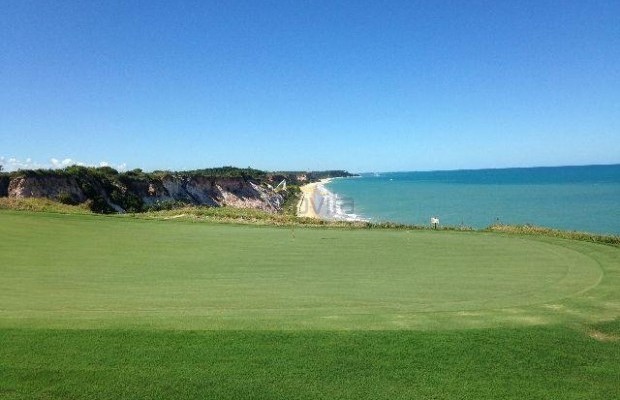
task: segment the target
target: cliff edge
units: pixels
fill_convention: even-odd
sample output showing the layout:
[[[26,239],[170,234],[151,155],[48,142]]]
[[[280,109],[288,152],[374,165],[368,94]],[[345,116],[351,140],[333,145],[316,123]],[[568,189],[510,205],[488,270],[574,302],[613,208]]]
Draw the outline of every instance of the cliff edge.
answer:
[[[46,198],[66,204],[86,204],[95,213],[110,213],[138,212],[189,205],[220,207],[251,208],[271,212],[281,211],[287,197],[292,195],[290,191],[273,189],[283,180],[292,186],[327,176],[349,176],[345,171],[301,172],[287,172],[269,173],[259,170],[228,167],[179,172],[161,171],[146,173],[138,169],[121,173],[109,167],[96,168],[79,166],[71,166],[61,170],[22,170],[15,172],[0,174],[0,197],[19,198]]]
[[[280,210],[284,202],[286,194],[278,193],[260,177],[254,177],[242,174],[226,176],[209,175],[204,173],[169,173],[149,174],[138,171],[120,173],[110,168],[69,167],[63,170],[20,171],[0,177],[0,197],[19,198],[47,198],[67,204],[79,204],[87,202],[92,211],[102,213],[142,212],[149,209],[171,205],[202,205],[216,207],[253,208],[275,213]]]

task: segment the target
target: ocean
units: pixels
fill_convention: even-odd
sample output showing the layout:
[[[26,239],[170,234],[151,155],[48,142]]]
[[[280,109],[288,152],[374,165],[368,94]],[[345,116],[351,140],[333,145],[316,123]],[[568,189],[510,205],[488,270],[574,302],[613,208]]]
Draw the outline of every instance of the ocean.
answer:
[[[437,217],[442,226],[465,226],[480,229],[496,223],[509,224],[526,224],[567,230],[620,235],[620,165],[599,166],[553,167],[417,172],[364,173],[358,177],[333,179],[323,187],[323,194],[328,200],[323,202],[326,206],[321,215],[336,219],[361,219],[377,222],[386,221],[429,226],[431,217]]]

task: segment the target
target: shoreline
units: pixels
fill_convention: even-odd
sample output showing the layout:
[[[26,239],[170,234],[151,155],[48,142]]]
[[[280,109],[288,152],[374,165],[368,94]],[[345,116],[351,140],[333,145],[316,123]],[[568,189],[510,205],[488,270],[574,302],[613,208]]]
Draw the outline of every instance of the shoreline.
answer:
[[[300,217],[319,219],[327,221],[367,222],[369,221],[355,214],[349,214],[343,210],[343,200],[338,195],[331,192],[323,186],[331,181],[335,178],[326,178],[316,182],[314,182],[301,186],[302,196],[297,207],[297,216]]]
[[[319,186],[329,182],[332,179],[328,178],[319,181],[306,184],[300,187],[302,194],[297,206],[297,217],[301,217],[319,219],[325,219],[320,214],[320,210],[322,203],[317,207],[316,200],[317,195],[322,197],[319,190]]]

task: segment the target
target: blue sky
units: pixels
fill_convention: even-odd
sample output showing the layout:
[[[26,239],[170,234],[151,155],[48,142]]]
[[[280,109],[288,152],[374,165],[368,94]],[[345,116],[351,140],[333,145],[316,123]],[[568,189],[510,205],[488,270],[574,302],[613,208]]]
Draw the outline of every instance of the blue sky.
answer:
[[[343,168],[352,171],[381,171],[620,163],[620,2],[616,1],[276,1],[101,1],[7,1],[0,3],[0,163],[6,167],[59,166],[74,162],[95,165],[106,163],[123,168],[186,169],[226,165],[274,170]]]

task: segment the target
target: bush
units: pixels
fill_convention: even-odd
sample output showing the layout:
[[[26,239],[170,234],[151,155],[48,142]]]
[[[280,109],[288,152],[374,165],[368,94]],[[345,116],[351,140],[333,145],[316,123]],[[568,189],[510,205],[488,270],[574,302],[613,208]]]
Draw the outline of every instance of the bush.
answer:
[[[88,205],[90,210],[95,213],[106,214],[110,214],[116,212],[108,203],[102,196],[98,195],[89,200]]]
[[[143,212],[144,204],[142,199],[133,193],[126,190],[124,191],[116,187],[114,187],[110,192],[110,198],[112,202],[118,205],[125,210],[132,213],[139,212]]]
[[[144,211],[149,212],[164,211],[168,211],[170,210],[183,208],[188,206],[189,204],[182,201],[158,201],[146,207],[145,207]]]
[[[80,203],[74,199],[69,193],[63,192],[64,193],[60,193],[57,197],[57,200],[61,203],[67,205],[76,205]]]

